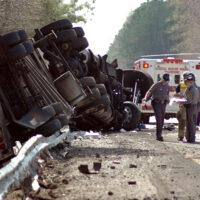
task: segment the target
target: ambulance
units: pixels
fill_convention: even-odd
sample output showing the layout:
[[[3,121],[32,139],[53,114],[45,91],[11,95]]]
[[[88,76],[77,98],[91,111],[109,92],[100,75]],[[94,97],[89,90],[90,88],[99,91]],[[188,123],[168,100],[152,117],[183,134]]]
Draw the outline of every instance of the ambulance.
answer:
[[[182,80],[182,76],[185,71],[188,71],[194,74],[196,78],[196,83],[199,87],[200,85],[200,60],[188,60],[180,58],[169,57],[157,58],[153,58],[145,57],[146,56],[142,57],[134,63],[133,70],[139,70],[137,71],[147,72],[152,78],[154,82],[155,83],[161,80],[162,77],[164,73],[166,73],[170,74],[170,83],[169,81],[170,89],[170,98],[172,98],[174,94],[176,87],[180,82]],[[149,117],[154,115],[154,113],[151,105],[151,101],[148,101],[144,106],[142,103],[138,104],[138,108],[139,107],[142,114],[142,120],[145,124],[149,122]],[[168,119],[172,117],[176,117],[176,115],[178,108],[178,104],[176,103],[171,104],[173,105],[167,105],[165,118]]]

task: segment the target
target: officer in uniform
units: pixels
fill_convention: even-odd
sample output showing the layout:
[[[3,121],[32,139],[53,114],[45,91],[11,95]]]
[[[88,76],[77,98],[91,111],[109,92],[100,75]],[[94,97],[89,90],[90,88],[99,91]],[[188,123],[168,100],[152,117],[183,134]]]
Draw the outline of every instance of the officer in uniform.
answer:
[[[195,85],[195,78],[194,74],[190,73],[189,73],[185,79],[185,81],[187,88],[186,88],[184,96],[186,100],[186,102],[184,102],[184,105],[186,109],[186,130],[187,142],[191,143],[195,143],[196,124],[197,112],[197,105],[199,100],[199,96],[200,96],[198,88]]]
[[[169,78],[169,74],[164,74],[161,81],[157,82],[157,83],[152,85],[151,87],[147,92],[143,100],[144,104],[151,96],[152,100],[152,106],[154,110],[156,121],[156,132],[157,140],[159,141],[163,141],[162,133],[162,129],[164,122],[165,113],[166,105],[169,101],[169,84],[168,86]]]
[[[186,114],[185,108],[181,103],[179,106],[179,111],[177,113],[177,118],[179,122],[178,127],[178,139],[179,141],[183,141],[184,137],[184,134],[186,138],[185,126]],[[186,71],[183,74],[183,80],[177,85],[176,90],[174,96],[182,98],[184,97],[184,94],[187,87],[185,81],[186,78],[189,73],[190,72]]]

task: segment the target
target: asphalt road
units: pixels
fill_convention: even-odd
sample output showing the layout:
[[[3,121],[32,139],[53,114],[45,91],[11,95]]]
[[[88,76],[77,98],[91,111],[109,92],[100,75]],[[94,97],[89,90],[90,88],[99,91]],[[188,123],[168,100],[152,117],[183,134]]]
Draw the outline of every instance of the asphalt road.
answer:
[[[188,144],[177,141],[177,130],[171,131],[164,130],[163,134],[165,141],[161,142],[155,140],[155,128],[135,132],[115,133],[104,134],[100,139],[86,139],[78,138],[72,142],[71,150],[65,159],[52,159],[48,158],[41,166],[39,170],[39,175],[40,191],[36,193],[30,191],[29,195],[30,199],[46,199],[69,200],[110,200],[108,199],[119,200],[189,200],[193,199],[196,200],[200,199],[200,144]],[[17,200],[16,194],[22,198],[24,194],[20,188],[9,194],[8,199]],[[200,141],[200,135],[198,130],[197,141]]]

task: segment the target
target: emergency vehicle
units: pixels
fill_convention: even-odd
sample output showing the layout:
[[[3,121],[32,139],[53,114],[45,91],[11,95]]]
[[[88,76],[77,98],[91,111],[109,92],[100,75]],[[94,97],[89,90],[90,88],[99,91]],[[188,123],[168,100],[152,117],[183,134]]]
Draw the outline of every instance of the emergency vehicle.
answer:
[[[182,76],[185,71],[188,71],[194,74],[196,78],[196,81],[197,85],[200,85],[200,60],[188,60],[180,58],[168,57],[166,58],[142,58],[136,61],[135,62],[133,68],[135,70],[146,72],[151,75],[152,79],[153,79],[154,83],[160,81],[164,73],[169,73],[170,75],[170,83],[169,81],[170,89],[170,98],[172,98],[174,94],[176,87],[180,82],[182,80]],[[149,122],[149,117],[153,115],[154,115],[154,113],[151,105],[151,101],[148,101],[144,106],[142,103],[138,104],[139,107],[142,113],[142,120],[145,124]],[[172,117],[176,117],[176,115],[178,108],[178,104],[176,103],[171,104],[173,105],[167,105],[166,110],[166,114],[165,118],[168,119]]]

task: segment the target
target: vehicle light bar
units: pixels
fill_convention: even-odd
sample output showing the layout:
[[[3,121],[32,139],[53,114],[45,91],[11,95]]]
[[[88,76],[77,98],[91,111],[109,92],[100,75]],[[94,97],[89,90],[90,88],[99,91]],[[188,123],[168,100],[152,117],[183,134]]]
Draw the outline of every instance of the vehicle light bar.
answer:
[[[171,58],[173,59],[169,58],[165,58],[164,57],[163,62],[170,63],[174,64],[172,63],[178,64],[179,63],[183,63],[183,59],[177,59]]]

